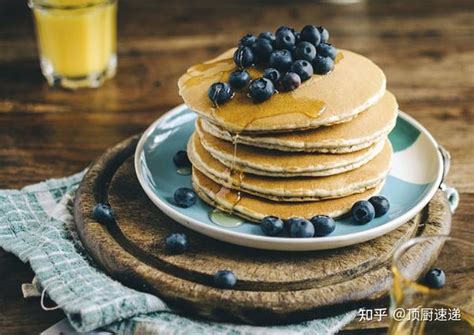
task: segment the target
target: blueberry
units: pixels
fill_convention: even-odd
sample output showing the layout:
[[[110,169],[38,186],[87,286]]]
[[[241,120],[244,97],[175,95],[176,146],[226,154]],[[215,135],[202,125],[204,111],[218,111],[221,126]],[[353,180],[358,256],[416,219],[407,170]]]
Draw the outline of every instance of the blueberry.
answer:
[[[290,49],[294,46],[296,41],[294,33],[291,28],[285,27],[283,27],[277,31],[275,44],[276,48],[281,49]]]
[[[261,38],[268,39],[272,44],[273,47],[275,43],[275,37],[272,32],[263,32],[258,35],[258,38]]]
[[[283,231],[284,227],[284,222],[280,218],[273,216],[268,216],[264,218],[263,218],[260,224],[260,227],[264,234],[270,236],[275,236],[279,234]]]
[[[438,289],[444,287],[446,280],[446,276],[443,270],[442,270],[438,268],[431,268],[425,275],[421,282],[425,285],[431,288]]]
[[[267,68],[264,70],[263,77],[271,80],[274,84],[275,86],[279,81],[281,76],[279,71],[277,69],[273,68]]]
[[[168,235],[167,235],[165,239],[165,248],[168,253],[173,254],[181,254],[185,252],[188,248],[188,238],[186,234],[182,233],[172,233]]]
[[[372,197],[368,200],[373,206],[375,210],[375,217],[379,217],[382,216],[388,212],[390,208],[390,204],[387,198],[379,195],[378,196],[374,196]]]
[[[333,46],[330,44],[324,43],[322,43],[317,46],[317,54],[324,57],[329,57],[334,60],[336,60],[335,59],[337,55],[337,49]]]
[[[113,210],[109,204],[103,203],[97,203],[95,207],[93,208],[92,215],[95,220],[102,224],[111,224],[115,222],[115,215]]]
[[[318,28],[312,25],[306,25],[301,31],[300,37],[301,41],[306,41],[312,44],[316,47],[320,44],[321,40],[321,36],[319,31]]]
[[[305,60],[298,60],[293,63],[292,64],[289,71],[298,74],[302,82],[303,82],[309,79],[313,74],[313,68],[310,62],[309,62]]]
[[[251,78],[248,72],[244,70],[236,70],[230,74],[229,79],[229,83],[232,88],[236,90],[240,90],[248,85],[251,79]]]
[[[336,226],[335,220],[328,216],[322,215],[317,215],[309,220],[313,223],[315,232],[315,236],[326,236],[330,234],[335,230]]]
[[[334,61],[329,57],[323,57],[319,55],[318,54],[312,63],[314,73],[319,74],[326,74],[332,70],[334,66]]]
[[[359,224],[365,224],[371,221],[372,221],[375,216],[375,210],[373,206],[370,202],[365,200],[360,200],[362,201],[357,201],[353,206],[351,210],[351,214],[354,221]]]
[[[239,46],[245,46],[251,48],[253,48],[252,47],[256,40],[256,38],[254,35],[250,34],[247,34],[241,38],[239,42]]]
[[[254,55],[250,47],[242,46],[240,46],[234,53],[234,54],[233,58],[236,65],[240,68],[246,68],[250,66],[254,63]]]
[[[272,42],[269,40],[265,38],[258,38],[255,43],[254,50],[254,51],[260,62],[267,62],[273,50]]]
[[[214,276],[214,285],[220,288],[227,289],[233,288],[236,284],[237,282],[237,278],[233,272],[228,270],[219,270]]]
[[[294,90],[299,87],[301,83],[301,79],[298,74],[291,72],[287,72],[282,78],[280,83],[282,91],[290,91]]]
[[[284,30],[289,30],[294,33],[296,31],[292,28],[287,26],[281,26],[275,31],[275,35]]]
[[[321,43],[327,43],[329,39],[329,33],[327,29],[321,26],[318,26],[317,28],[320,34],[321,38]]]
[[[287,50],[275,50],[277,51],[273,51],[269,58],[269,65],[270,67],[275,68],[281,72],[286,72],[289,68],[290,67],[293,60],[291,52]]]
[[[268,99],[274,94],[275,90],[274,86],[271,80],[270,80],[266,78],[260,78],[255,80],[254,80],[250,83],[249,88],[249,93],[252,98],[255,102],[262,102]]]
[[[295,50],[294,54],[296,60],[305,60],[311,62],[315,59],[316,55],[316,48],[311,43],[304,41],[297,44]]]
[[[234,92],[230,86],[229,84],[220,82],[216,82],[218,83],[213,83],[210,87],[208,91],[208,95],[209,99],[213,102],[214,106],[218,106],[224,104],[228,101],[234,96]]]
[[[300,32],[294,32],[295,38],[295,44],[298,44],[301,40],[301,36]]]
[[[191,165],[191,163],[189,159],[186,151],[182,150],[181,150],[177,152],[176,153],[173,158],[173,161],[177,168],[185,167],[190,167]]]
[[[173,197],[174,201],[179,207],[186,208],[190,207],[196,203],[197,199],[196,193],[191,189],[190,188],[182,187],[183,188],[178,188],[175,192]]]
[[[308,238],[313,237],[315,232],[313,224],[309,221],[305,219],[301,218],[291,218],[287,221],[288,227],[289,225],[290,236],[296,238]]]

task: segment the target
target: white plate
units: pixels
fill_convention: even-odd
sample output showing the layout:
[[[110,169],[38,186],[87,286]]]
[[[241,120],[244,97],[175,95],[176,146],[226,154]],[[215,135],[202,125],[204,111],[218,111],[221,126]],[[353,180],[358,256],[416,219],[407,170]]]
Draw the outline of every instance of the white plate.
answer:
[[[185,150],[188,139],[194,129],[195,114],[184,105],[180,105],[166,113],[152,124],[144,133],[138,144],[135,155],[135,167],[138,180],[148,196],[164,213],[177,222],[193,230],[216,239],[231,243],[254,248],[273,250],[302,251],[330,249],[356,244],[387,234],[412,218],[427,204],[436,191],[441,181],[443,169],[443,162],[436,142],[429,132],[415,120],[404,113],[400,112],[395,129],[390,133],[389,138],[394,148],[393,166],[381,194],[390,199],[391,207],[389,212],[365,225],[356,225],[349,219],[337,220],[336,230],[330,235],[325,237],[309,238],[270,237],[263,235],[258,225],[246,221],[235,227],[225,227],[216,224],[208,217],[212,207],[200,200],[191,208],[181,208],[174,205],[172,199],[175,190],[180,187],[192,187],[190,174],[185,176],[178,174],[173,162],[173,156],[179,150]]]

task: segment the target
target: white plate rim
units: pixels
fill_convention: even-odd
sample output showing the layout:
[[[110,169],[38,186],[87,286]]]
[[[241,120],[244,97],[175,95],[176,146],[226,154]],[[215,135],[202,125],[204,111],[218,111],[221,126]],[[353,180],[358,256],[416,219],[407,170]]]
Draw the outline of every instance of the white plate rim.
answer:
[[[443,171],[443,162],[438,143],[425,127],[406,113],[399,111],[400,116],[414,126],[427,137],[435,149],[439,168],[433,185],[427,193],[413,208],[397,218],[379,226],[363,231],[340,236],[305,238],[272,237],[255,235],[227,230],[218,226],[214,226],[201,222],[178,211],[157,196],[149,186],[140,168],[140,158],[146,141],[157,125],[170,116],[189,108],[184,104],[180,104],[162,115],[147,128],[138,142],[134,156],[134,163],[136,175],[142,188],[153,203],[169,217],[190,229],[213,238],[230,243],[258,249],[288,251],[302,251],[325,250],[343,247],[364,242],[384,235],[394,230],[411,219],[424,208],[434,195],[442,179]]]

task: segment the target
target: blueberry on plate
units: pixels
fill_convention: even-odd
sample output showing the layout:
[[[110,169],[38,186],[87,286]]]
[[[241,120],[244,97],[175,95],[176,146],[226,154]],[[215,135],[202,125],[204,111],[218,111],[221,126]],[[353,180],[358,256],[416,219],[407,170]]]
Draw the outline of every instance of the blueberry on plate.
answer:
[[[273,51],[269,58],[269,66],[273,68],[275,68],[281,72],[286,72],[289,68],[293,62],[293,58],[291,52],[287,50],[283,49],[284,50],[279,50]]]
[[[191,163],[188,157],[187,152],[188,151],[183,150],[179,150],[181,151],[176,152],[173,158],[173,161],[176,166],[176,167],[180,168],[185,167],[190,167],[191,165]]]
[[[337,55],[337,49],[333,46],[330,44],[326,43],[322,43],[317,46],[317,54],[324,57],[329,57],[334,60],[336,60],[335,59]]]
[[[273,68],[267,68],[264,70],[263,77],[271,80],[276,86],[279,81],[281,76],[279,71],[277,69]]]
[[[208,91],[208,96],[214,105],[214,106],[218,106],[224,104],[228,101],[234,96],[234,92],[229,84],[221,82],[216,82],[211,85]]]
[[[316,55],[316,49],[313,44],[309,43],[310,42],[302,41],[304,42],[299,42],[296,46],[294,53],[294,55],[296,60],[305,60],[309,62],[311,62],[315,59]]]
[[[291,66],[289,71],[298,74],[302,82],[303,82],[309,79],[313,74],[313,68],[310,62],[309,62],[305,60],[298,60],[294,62],[293,62]]]
[[[429,270],[428,270],[421,282],[423,284],[431,288],[435,289],[439,289],[443,287],[444,287],[446,280],[446,276],[443,270],[442,270],[438,268],[433,268]]]
[[[317,55],[312,63],[314,73],[322,75],[328,73],[333,69],[334,65],[334,61],[329,57],[325,57],[318,55]]]
[[[375,217],[379,217],[382,216],[388,212],[390,208],[390,204],[387,198],[386,198],[382,196],[378,195],[372,197],[368,200],[373,206],[375,210]]]
[[[240,68],[246,68],[250,66],[254,63],[254,56],[253,52],[251,48],[246,46],[241,46],[234,52],[233,59],[236,65]]]
[[[197,200],[197,196],[193,189],[189,189],[191,188],[181,187],[183,188],[178,188],[175,192],[173,197],[175,204],[179,206],[179,207],[186,208],[190,207],[195,204]]]
[[[313,224],[309,221],[305,219],[301,218],[290,218],[287,222],[287,223],[289,227],[290,236],[294,238],[309,238],[313,237],[315,232]]]
[[[262,102],[268,99],[274,94],[275,90],[275,89],[274,85],[272,81],[266,78],[259,78],[257,79],[252,81],[249,86],[249,94],[252,99],[256,102]]]
[[[275,45],[277,49],[290,49],[295,45],[296,41],[295,37],[294,32],[291,28],[285,27],[283,27],[276,32],[276,38]]]
[[[287,72],[283,77],[280,82],[281,90],[286,92],[295,90],[299,87],[301,83],[301,79],[299,75],[293,72]]]
[[[93,218],[97,221],[102,224],[111,224],[115,222],[115,215],[113,210],[109,204],[103,203],[97,203],[93,209],[92,214]]]
[[[237,278],[233,272],[228,270],[220,270],[214,274],[214,282],[215,286],[224,289],[228,289],[232,288],[236,285],[237,281]]]
[[[185,252],[188,248],[188,238],[186,234],[182,233],[172,233],[168,235],[167,235],[165,239],[165,249],[168,253],[173,254],[181,254]]]
[[[273,33],[271,32],[263,32],[258,35],[258,38],[264,38],[269,40],[272,44],[273,47],[275,43],[275,37]]]
[[[255,43],[254,48],[255,55],[257,56],[259,61],[262,62],[267,62],[273,50],[272,42],[268,39],[264,38],[258,38]]]
[[[312,25],[306,25],[301,31],[300,36],[300,40],[302,41],[306,41],[312,44],[316,47],[320,44],[321,40],[321,36],[319,31],[318,28]]]
[[[352,207],[351,212],[352,218],[356,223],[360,224],[364,224],[368,223],[374,219],[375,215],[375,210],[373,206],[370,202],[365,200],[360,200],[362,201],[357,201]]]
[[[236,90],[239,90],[247,86],[250,82],[251,78],[249,74],[246,70],[236,70],[230,74],[229,79],[229,83],[232,88]]]
[[[315,236],[322,237],[322,236],[326,236],[330,234],[335,230],[336,226],[335,220],[332,218],[328,216],[324,215],[316,215],[310,220],[314,226],[315,234]]]
[[[322,26],[318,26],[317,28],[320,34],[321,38],[321,43],[327,43],[329,39],[329,33],[327,29]]]
[[[256,37],[252,34],[247,34],[241,38],[239,42],[239,46],[245,46],[251,48],[253,48],[252,47],[256,40]]]
[[[283,231],[284,227],[284,222],[280,218],[273,216],[268,216],[264,218],[263,218],[260,224],[260,227],[263,233],[268,236],[275,236],[279,234]]]

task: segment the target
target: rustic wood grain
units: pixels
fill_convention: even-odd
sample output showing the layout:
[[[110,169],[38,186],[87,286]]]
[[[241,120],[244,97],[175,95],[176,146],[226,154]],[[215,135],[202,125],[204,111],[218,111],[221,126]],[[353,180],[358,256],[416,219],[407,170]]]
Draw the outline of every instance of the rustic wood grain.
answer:
[[[443,192],[439,191],[422,213],[398,229],[377,239],[349,247],[326,251],[292,253],[256,250],[226,244],[197,234],[174,222],[154,206],[139,185],[134,169],[133,156],[138,139],[137,135],[110,149],[91,165],[75,195],[74,218],[82,241],[91,256],[114,278],[134,288],[158,295],[177,309],[192,315],[220,321],[261,324],[289,323],[322,317],[363,306],[369,306],[386,296],[391,284],[390,259],[396,247],[411,237],[450,233],[451,214]],[[435,261],[443,244],[434,244],[418,249],[411,260],[419,277]],[[168,255],[163,247],[163,241],[169,233],[181,231],[189,235],[190,247],[184,255]],[[91,215],[95,203],[109,201],[116,213],[117,223],[105,225],[98,223]],[[231,269],[239,279],[234,290],[216,289],[213,284],[213,274],[221,269]]]
[[[472,217],[474,210],[474,179],[471,174],[474,169],[473,112],[474,60],[472,16],[474,5],[470,0],[436,1],[365,1],[350,5],[334,5],[312,1],[232,1],[216,4],[209,1],[121,1],[119,13],[119,65],[117,77],[100,89],[72,92],[49,88],[40,74],[31,17],[25,1],[0,0],[0,188],[17,188],[47,178],[71,174],[85,167],[106,148],[133,134],[140,132],[159,115],[180,102],[176,86],[177,77],[191,64],[206,59],[229,47],[244,33],[273,29],[280,24],[299,26],[311,22],[319,22],[329,27],[334,44],[363,53],[371,58],[385,70],[390,90],[396,94],[402,109],[424,124],[453,155],[453,165],[448,181],[461,191],[461,204],[454,218],[452,234],[474,241]],[[0,249],[0,307],[0,333],[37,333],[61,318],[61,312],[42,312],[37,301],[25,301],[21,298],[20,285],[34,276],[28,266]]]

